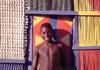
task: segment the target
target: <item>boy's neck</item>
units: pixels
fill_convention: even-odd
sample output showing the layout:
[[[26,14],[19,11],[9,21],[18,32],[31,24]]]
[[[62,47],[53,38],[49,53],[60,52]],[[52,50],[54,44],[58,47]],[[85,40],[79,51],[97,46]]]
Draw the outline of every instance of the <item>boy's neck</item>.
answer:
[[[44,45],[49,45],[55,42],[51,41],[53,40],[49,41],[48,43],[48,41],[44,41]]]

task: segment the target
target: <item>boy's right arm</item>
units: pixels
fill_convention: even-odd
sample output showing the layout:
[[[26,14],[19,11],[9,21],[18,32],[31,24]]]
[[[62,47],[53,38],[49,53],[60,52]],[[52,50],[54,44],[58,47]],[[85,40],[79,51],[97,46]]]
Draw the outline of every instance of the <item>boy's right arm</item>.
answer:
[[[39,56],[38,52],[38,48],[36,46],[33,53],[33,57],[32,66],[32,70],[37,70],[38,60]]]

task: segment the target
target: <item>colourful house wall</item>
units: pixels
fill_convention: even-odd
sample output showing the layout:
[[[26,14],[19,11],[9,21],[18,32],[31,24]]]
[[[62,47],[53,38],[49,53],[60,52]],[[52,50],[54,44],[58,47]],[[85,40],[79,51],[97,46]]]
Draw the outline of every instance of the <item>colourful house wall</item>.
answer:
[[[74,0],[74,10],[79,12],[77,13],[81,16],[79,16],[79,21],[78,25],[79,23],[78,30],[78,37],[79,47],[83,47],[84,48],[89,47],[93,48],[91,47],[100,47],[100,31],[99,33],[100,25],[100,11],[99,13],[100,9],[100,7],[99,3],[100,5],[100,0]],[[78,66],[77,70],[100,70],[100,66],[99,61],[100,63],[100,58],[99,53],[100,55],[100,50],[96,49],[97,50],[93,50],[87,49],[88,50],[80,49],[82,50],[77,50],[78,52],[78,57],[79,61],[78,62]],[[90,14],[94,11],[95,11],[94,14]],[[88,14],[84,13],[87,11],[88,11]],[[82,16],[83,15],[85,16]]]
[[[42,23],[47,22],[51,24],[54,30],[53,40],[55,41],[59,41],[63,43],[64,45],[65,50],[66,48],[66,55],[64,56],[68,56],[67,57],[66,61],[67,60],[68,69],[70,69],[70,28],[72,28],[72,17],[68,16],[40,16],[37,15],[33,16],[33,50],[34,52],[34,48],[38,45],[42,43],[43,43],[43,41],[39,33],[41,24],[44,24]]]

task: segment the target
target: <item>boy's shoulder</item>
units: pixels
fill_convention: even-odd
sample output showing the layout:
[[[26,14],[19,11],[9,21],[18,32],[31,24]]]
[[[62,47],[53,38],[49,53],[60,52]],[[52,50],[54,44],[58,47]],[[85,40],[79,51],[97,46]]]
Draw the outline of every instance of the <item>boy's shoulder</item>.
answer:
[[[60,42],[55,42],[55,45],[61,48],[63,47],[63,44]]]
[[[34,48],[39,49],[40,48],[42,44],[38,45]]]

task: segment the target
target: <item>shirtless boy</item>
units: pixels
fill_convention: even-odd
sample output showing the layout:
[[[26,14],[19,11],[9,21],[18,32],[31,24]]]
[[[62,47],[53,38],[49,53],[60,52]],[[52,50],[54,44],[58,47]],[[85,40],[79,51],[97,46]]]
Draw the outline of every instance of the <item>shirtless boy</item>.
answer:
[[[35,47],[33,55],[32,70],[37,70],[38,60],[40,57],[40,63],[39,70],[66,70],[66,59],[62,44],[63,43],[58,42],[60,43],[56,42],[55,43],[52,39],[53,35],[53,30],[50,24],[49,23],[45,23],[41,25],[40,32],[41,36],[44,41],[42,44],[36,47]]]

